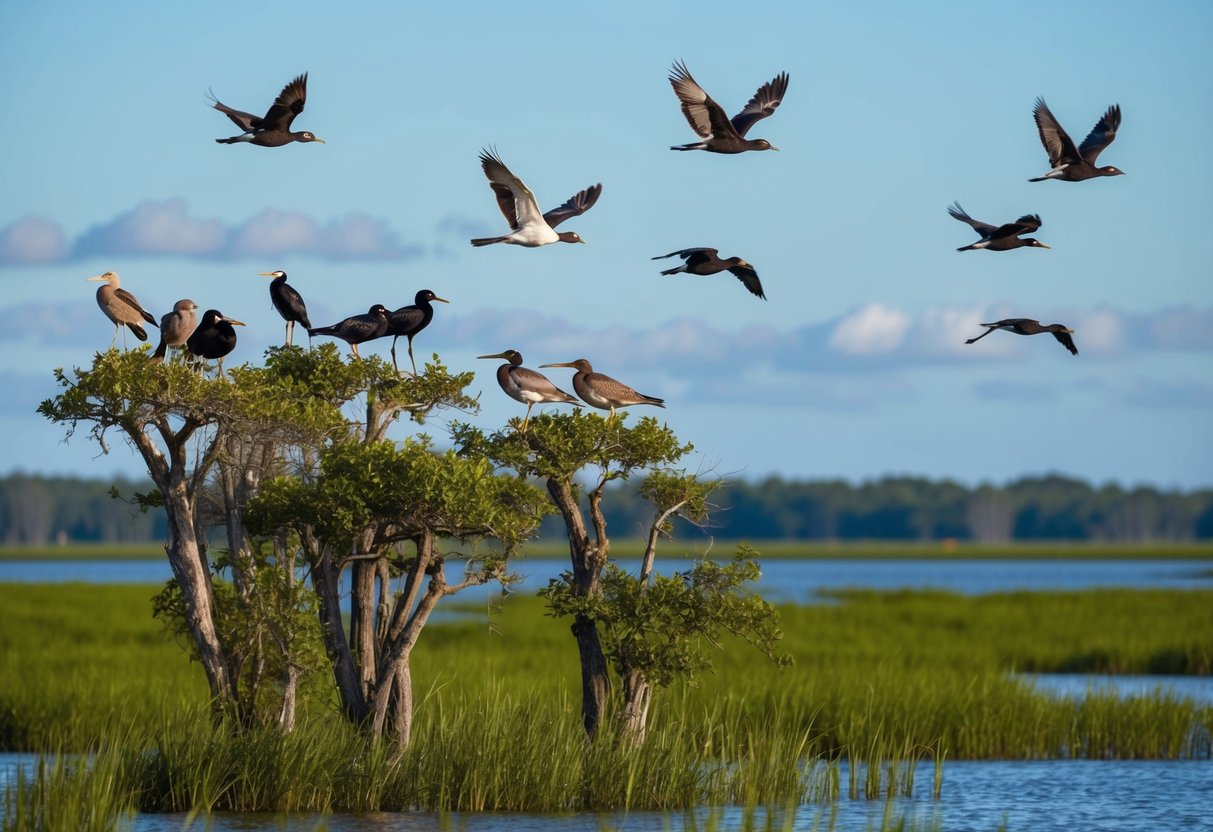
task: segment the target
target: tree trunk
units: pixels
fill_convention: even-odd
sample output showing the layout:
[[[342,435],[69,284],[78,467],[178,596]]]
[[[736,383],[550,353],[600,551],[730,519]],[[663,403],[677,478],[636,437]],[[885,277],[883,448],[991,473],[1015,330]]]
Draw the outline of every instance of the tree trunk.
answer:
[[[357,663],[360,682],[364,698],[373,698],[377,667],[375,612],[375,591],[377,570],[374,562],[363,557],[370,554],[373,532],[368,532],[361,535],[354,554],[360,558],[354,560],[351,566],[350,644]]]
[[[235,692],[224,652],[213,623],[213,599],[211,577],[196,537],[192,505],[187,495],[184,483],[178,481],[161,488],[168,522],[168,540],[165,547],[167,556],[181,591],[185,607],[185,620],[194,641],[213,697],[217,703],[231,704],[235,702]]]
[[[546,482],[549,495],[564,519],[568,535],[574,590],[578,595],[588,596],[600,592],[599,581],[604,558],[600,549],[603,541],[591,542],[570,481],[552,478]],[[594,620],[582,615],[576,615],[571,630],[577,643],[581,669],[583,698],[582,707],[583,726],[591,739],[596,733],[603,720],[610,691],[610,681],[607,662]],[[605,524],[596,517],[596,530],[605,530]]]
[[[644,742],[647,730],[647,718],[651,701],[652,689],[643,673],[637,670],[632,670],[623,674],[622,680],[623,696],[623,708],[620,718],[621,723],[620,727],[621,735],[635,746]]]
[[[294,728],[296,713],[298,678],[298,669],[292,664],[288,664],[284,672],[282,699],[278,717],[278,724],[283,733],[290,733]]]
[[[320,603],[318,611],[326,648],[332,667],[341,705],[348,719],[355,724],[361,724],[369,714],[367,701],[349,643],[346,638],[340,603],[340,569],[333,563],[331,551],[326,546],[316,553],[318,545],[310,540],[305,542],[305,548],[313,552],[312,581]]]

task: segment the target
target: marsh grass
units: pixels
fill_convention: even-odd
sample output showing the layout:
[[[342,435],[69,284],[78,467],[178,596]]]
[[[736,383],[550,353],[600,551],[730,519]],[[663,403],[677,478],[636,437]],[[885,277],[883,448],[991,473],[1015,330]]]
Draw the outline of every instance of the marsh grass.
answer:
[[[1082,660],[1094,669],[1145,672],[1160,664],[1189,673],[1209,673],[1213,632],[1213,593],[1153,590],[1002,594],[974,598],[943,593],[834,592],[832,604],[781,609],[794,666],[781,671],[741,644],[725,642],[714,673],[657,695],[648,740],[639,749],[614,741],[609,731],[591,744],[579,730],[578,666],[565,623],[546,617],[540,600],[516,594],[503,603],[468,605],[475,616],[432,625],[418,645],[413,668],[419,698],[413,745],[403,756],[371,743],[337,717],[320,678],[295,732],[285,737],[270,727],[237,734],[210,719],[202,673],[151,619],[149,587],[9,586],[0,587],[0,736],[4,749],[48,752],[46,762],[7,794],[6,828],[65,828],[27,822],[73,806],[114,819],[129,811],[529,811],[670,810],[700,806],[778,807],[830,802],[845,794],[868,801],[941,790],[945,759],[1209,757],[1213,709],[1161,693],[1124,699],[1096,691],[1076,701],[1048,697],[1010,675],[1014,670],[1064,670]],[[932,771],[931,784],[915,783],[914,771]]]

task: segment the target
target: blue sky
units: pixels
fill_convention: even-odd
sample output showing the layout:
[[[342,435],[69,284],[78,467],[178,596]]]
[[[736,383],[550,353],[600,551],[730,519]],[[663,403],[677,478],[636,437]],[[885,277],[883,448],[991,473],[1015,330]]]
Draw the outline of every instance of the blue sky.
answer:
[[[496,387],[487,353],[516,347],[531,365],[588,357],[597,368],[668,402],[662,417],[698,450],[692,465],[732,475],[862,479],[892,472],[995,482],[1052,470],[1100,481],[1191,487],[1212,485],[1213,437],[1213,155],[1202,150],[1213,128],[1213,3],[1022,3],[996,13],[968,3],[427,4],[397,3],[16,3],[0,5],[0,73],[9,82],[0,103],[0,340],[2,473],[15,470],[102,476],[142,473],[134,453],[119,444],[106,456],[35,414],[56,366],[86,365],[112,334],[83,278],[111,269],[158,316],[183,296],[250,323],[231,361],[256,361],[283,333],[259,272],[282,268],[307,300],[314,324],[328,324],[378,302],[395,309],[425,287],[450,300],[415,345],[457,369],[476,368],[486,429],[523,410]],[[677,58],[731,114],[781,69],[792,76],[784,105],[752,131],[782,150],[729,157],[666,149],[693,140],[665,76]],[[505,229],[476,157],[491,145],[549,209],[595,181],[605,186],[597,206],[566,224],[590,245],[471,249],[466,239]],[[1118,138],[1100,159],[1128,175],[1082,183],[1026,182],[1048,169],[1030,114],[1039,95],[1078,142],[1113,102],[1125,112]],[[295,122],[328,142],[275,149],[214,144],[235,131],[205,100],[208,87],[228,105],[261,113],[288,79],[310,72],[308,109]],[[755,300],[732,278],[661,277],[652,256],[704,244],[755,264],[770,301]],[[996,223],[1039,212],[1047,250],[956,253],[976,237],[944,211],[956,199],[976,218]],[[998,334],[966,347],[979,321],[1015,315],[1072,325],[1081,355],[1073,359],[1052,338]]]

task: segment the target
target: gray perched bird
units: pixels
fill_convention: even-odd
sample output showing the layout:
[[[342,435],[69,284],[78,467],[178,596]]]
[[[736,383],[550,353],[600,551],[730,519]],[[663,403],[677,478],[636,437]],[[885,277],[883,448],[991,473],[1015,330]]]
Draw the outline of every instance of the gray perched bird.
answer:
[[[612,419],[616,408],[639,404],[648,404],[664,408],[664,400],[639,393],[632,388],[608,376],[594,371],[589,361],[585,359],[578,359],[571,362],[543,364],[540,368],[567,367],[576,369],[572,382],[575,391],[582,400],[596,408],[609,410]]]
[[[196,311],[198,307],[196,303],[189,299],[183,299],[176,302],[172,311],[162,316],[160,323],[160,341],[151,358],[152,361],[164,361],[169,346],[184,346],[197,327],[197,320]]]
[[[523,357],[515,350],[511,349],[500,353],[478,356],[479,359],[489,359],[500,358],[508,361],[497,368],[496,377],[499,384],[505,393],[512,398],[528,406],[520,432],[525,432],[533,405],[537,403],[565,403],[578,404],[578,400],[552,383],[546,376],[528,368],[522,367]]]

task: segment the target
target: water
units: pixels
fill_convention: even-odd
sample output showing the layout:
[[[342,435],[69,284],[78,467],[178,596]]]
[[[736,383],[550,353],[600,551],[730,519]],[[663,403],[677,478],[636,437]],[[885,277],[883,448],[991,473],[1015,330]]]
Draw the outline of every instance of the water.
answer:
[[[915,774],[915,796],[887,802],[840,799],[832,804],[810,804],[775,812],[774,829],[782,829],[786,820],[793,830],[855,832],[878,829],[887,813],[913,820],[907,829],[939,829],[945,832],[993,832],[1004,824],[1009,831],[1070,830],[1074,832],[1153,832],[1157,830],[1207,830],[1213,828],[1213,761],[1102,761],[1066,760],[1058,761],[958,761],[946,763],[940,799],[931,798],[932,765],[922,763]],[[331,832],[435,832],[454,829],[481,832],[582,832],[659,830],[736,829],[742,827],[746,813],[737,806],[680,812],[585,813],[561,815],[485,813],[439,814],[423,812],[286,816],[222,813],[190,821],[185,815],[149,814],[135,816],[131,827],[138,832],[175,832],[186,829],[220,832],[327,829]],[[30,758],[0,754],[0,789],[12,781],[18,765],[30,766]],[[844,770],[841,780],[845,791],[847,780]]]
[[[1213,588],[1213,577],[1206,562],[1177,560],[1059,560],[1037,561],[1011,560],[871,560],[827,559],[823,560],[774,560],[763,563],[759,591],[771,600],[798,603],[813,602],[818,591],[856,587],[884,590],[907,589],[938,589],[970,594],[1017,590],[1079,590],[1100,587],[1203,589]],[[165,559],[96,561],[0,561],[0,582],[61,582],[161,584],[172,576]],[[561,560],[520,560],[513,568],[523,578],[516,591],[536,591],[568,566]],[[693,561],[683,558],[658,559],[659,572],[689,569]],[[623,558],[616,563],[635,574],[639,570],[640,560]],[[458,562],[449,563],[450,581],[459,579]],[[500,591],[495,583],[477,589],[481,595]]]
[[[1088,693],[1103,694],[1113,694],[1121,698],[1146,697],[1158,694],[1165,694],[1177,699],[1189,699],[1200,705],[1213,706],[1213,677],[1168,675],[1121,675],[1049,673],[1045,674],[1017,674],[1018,678],[1022,679],[1041,692],[1069,699],[1085,699]]]

